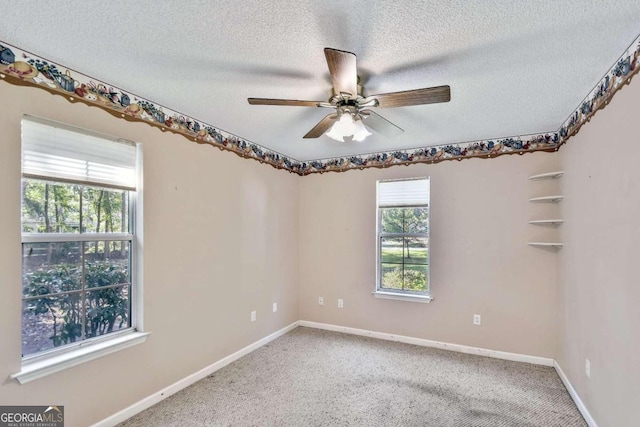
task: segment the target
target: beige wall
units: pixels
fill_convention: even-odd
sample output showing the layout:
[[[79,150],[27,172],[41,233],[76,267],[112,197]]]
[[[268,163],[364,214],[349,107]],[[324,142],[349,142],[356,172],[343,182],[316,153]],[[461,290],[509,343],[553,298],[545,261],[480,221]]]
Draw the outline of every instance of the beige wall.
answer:
[[[632,84],[622,89],[605,109],[598,112],[560,152],[566,173],[562,180],[566,198],[564,202],[565,222],[561,228],[565,245],[561,253],[559,281],[560,310],[557,360],[600,427],[637,425],[640,415],[640,275],[638,268],[640,255],[640,141],[637,122],[640,115],[640,79],[636,76]],[[585,376],[585,358],[591,361],[591,379]]]
[[[632,425],[640,416],[636,402],[640,396],[640,369],[636,359],[640,349],[640,290],[635,269],[639,252],[638,137],[630,121],[638,118],[640,85],[637,79],[557,154],[539,153],[480,160],[314,175],[302,178],[139,124],[125,123],[97,109],[71,103],[43,91],[0,84],[0,201],[0,377],[0,404],[64,404],[70,426],[86,425],[104,418],[182,378],[299,319],[557,359],[600,426]],[[153,333],[146,343],[21,386],[6,377],[20,368],[20,218],[20,114],[30,113],[144,143],[145,170],[144,219],[145,328]],[[379,179],[425,176],[432,178],[432,304],[375,299],[371,294],[375,285],[375,182]],[[526,199],[562,191],[566,198],[560,205],[535,205]],[[560,252],[529,247],[527,241],[555,240],[561,237],[566,246]],[[562,169],[567,173],[560,181],[528,182],[529,175]],[[563,216],[566,222],[558,229],[529,225],[527,220]],[[591,359],[592,379],[584,376],[584,358]],[[482,326],[472,326],[472,314],[482,314]],[[258,322],[249,323],[249,311],[258,310]],[[279,302],[279,313],[271,313],[271,302]],[[344,298],[344,309],[337,309],[337,298]],[[317,305],[318,296],[324,296],[325,306]],[[618,150],[602,149],[603,143]]]
[[[527,241],[551,239],[553,231],[527,224],[528,220],[555,214],[556,206],[542,206],[527,202],[528,198],[553,193],[556,183],[528,181],[528,176],[558,169],[558,154],[535,153],[521,156],[504,156],[490,160],[474,159],[430,165],[418,165],[308,176],[300,181],[300,313],[303,320],[319,322],[498,350],[554,358],[556,345],[557,253],[528,246]],[[431,284],[434,301],[429,304],[377,299],[370,293],[375,289],[376,255],[376,180],[417,176],[431,176]],[[475,313],[482,315],[482,326],[473,326],[472,320]],[[337,309],[337,298],[344,298],[344,309]],[[318,296],[324,296],[325,306],[318,306]]]
[[[60,97],[32,88],[19,88],[2,83],[0,87],[0,221],[0,346],[0,404],[61,404],[66,406],[67,426],[83,426],[102,419],[291,323],[298,320],[298,177],[208,146],[201,146],[141,123],[129,124],[95,108],[72,104]],[[24,385],[19,385],[6,377],[20,369],[21,350],[20,299],[21,266],[20,251],[20,121],[22,113],[28,113],[107,133],[144,143],[144,328],[153,333],[145,343]],[[250,323],[250,310],[258,310],[258,322]],[[278,302],[279,312],[271,313],[272,302]]]

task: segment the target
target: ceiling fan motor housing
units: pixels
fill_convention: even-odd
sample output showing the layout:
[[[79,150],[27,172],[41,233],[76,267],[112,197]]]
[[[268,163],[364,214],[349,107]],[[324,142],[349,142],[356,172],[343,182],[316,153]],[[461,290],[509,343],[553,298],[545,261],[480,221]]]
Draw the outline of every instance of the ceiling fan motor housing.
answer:
[[[329,103],[336,108],[339,115],[346,113],[351,114],[354,118],[358,118],[361,110],[367,107],[375,107],[378,105],[378,101],[374,98],[364,98],[361,94],[354,97],[350,94],[346,93],[341,93],[337,95],[334,95],[329,99]]]

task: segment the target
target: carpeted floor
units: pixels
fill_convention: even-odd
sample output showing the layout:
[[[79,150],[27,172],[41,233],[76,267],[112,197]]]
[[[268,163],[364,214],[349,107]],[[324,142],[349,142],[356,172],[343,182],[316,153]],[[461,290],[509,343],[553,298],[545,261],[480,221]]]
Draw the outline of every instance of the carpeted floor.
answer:
[[[294,330],[128,420],[119,426],[297,426],[478,426],[495,427],[508,426],[587,426],[553,368],[489,358],[302,327]]]

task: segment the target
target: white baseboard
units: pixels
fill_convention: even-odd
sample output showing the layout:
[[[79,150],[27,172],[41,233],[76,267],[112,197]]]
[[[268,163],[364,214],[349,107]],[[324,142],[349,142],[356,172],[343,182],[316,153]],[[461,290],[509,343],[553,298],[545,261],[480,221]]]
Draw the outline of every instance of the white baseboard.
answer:
[[[597,427],[596,423],[572,385],[558,363],[554,359],[554,363],[553,365],[569,394],[575,403],[578,409],[584,418],[587,423],[589,427]]]
[[[554,366],[554,359],[548,358],[512,353],[487,349],[424,339],[392,334],[377,332],[366,330],[308,321],[299,321],[300,326],[346,333],[351,334],[416,345],[436,348],[464,353],[520,362],[524,362],[538,365],[549,366]]]
[[[186,377],[163,389],[104,419],[92,425],[92,427],[111,427],[120,423],[187,387],[204,378],[222,368],[268,343],[292,330],[298,326],[299,322],[297,321],[259,340],[224,358],[204,368],[197,372]]]

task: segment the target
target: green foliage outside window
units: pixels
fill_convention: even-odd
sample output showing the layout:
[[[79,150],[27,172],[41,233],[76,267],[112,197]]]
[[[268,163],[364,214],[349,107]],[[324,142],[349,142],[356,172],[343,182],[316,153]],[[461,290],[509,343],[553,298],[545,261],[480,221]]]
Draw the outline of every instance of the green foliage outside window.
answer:
[[[380,251],[381,271],[381,288],[408,291],[428,291],[428,267],[429,263],[428,244],[428,226],[429,208],[421,207],[380,208],[381,231]]]
[[[27,273],[25,279],[26,284],[24,297],[43,297],[28,300],[27,309],[37,315],[47,314],[53,318],[50,338],[55,346],[72,343],[82,338],[82,291],[82,272],[79,267],[68,265],[57,265],[53,268]],[[127,285],[104,289],[99,287],[117,284],[127,284],[129,275],[126,266],[111,262],[88,262],[85,268],[86,298],[86,315],[85,338],[92,338],[128,326],[129,301]]]
[[[128,231],[128,206],[127,191],[111,190],[79,185],[49,182],[29,179],[23,181],[23,196],[22,213],[23,231],[33,233],[77,233],[124,232]]]
[[[404,274],[402,268],[396,268],[394,269],[383,273],[382,283],[388,288],[395,289],[401,289],[413,291],[423,291],[427,290],[427,275],[422,271],[408,269],[404,270]]]
[[[110,189],[84,185],[28,179],[22,179],[22,232],[36,234],[39,240],[23,244],[23,351],[26,355],[106,334],[130,326],[130,241],[126,239],[118,240],[78,241],[76,236],[86,233],[129,233],[129,192],[125,190]],[[47,241],[47,234],[68,233],[75,236],[67,241]]]

